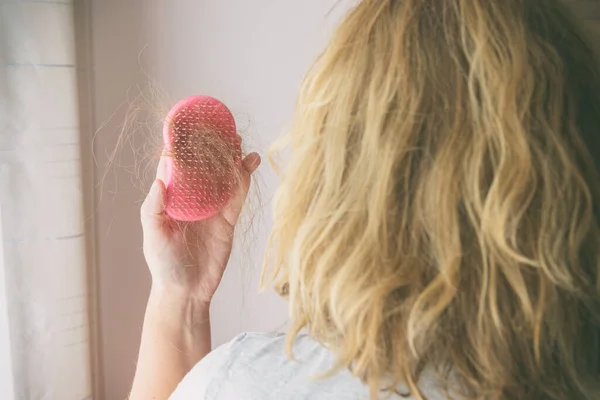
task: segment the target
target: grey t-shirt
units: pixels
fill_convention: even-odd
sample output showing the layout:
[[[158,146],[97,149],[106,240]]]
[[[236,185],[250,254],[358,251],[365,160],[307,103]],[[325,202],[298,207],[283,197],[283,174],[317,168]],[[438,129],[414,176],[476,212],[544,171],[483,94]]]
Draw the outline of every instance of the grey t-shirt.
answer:
[[[306,335],[298,336],[294,346],[294,360],[289,359],[285,352],[285,336],[280,334],[268,334],[246,333],[237,337],[232,341],[216,349],[199,362],[184,379],[170,398],[172,400],[247,400],[369,400],[369,390],[360,380],[345,370],[327,379],[317,379],[333,367],[334,361],[332,353]],[[429,400],[442,400],[446,399],[425,376],[421,383],[421,388]],[[400,396],[391,396],[393,400],[400,399]]]

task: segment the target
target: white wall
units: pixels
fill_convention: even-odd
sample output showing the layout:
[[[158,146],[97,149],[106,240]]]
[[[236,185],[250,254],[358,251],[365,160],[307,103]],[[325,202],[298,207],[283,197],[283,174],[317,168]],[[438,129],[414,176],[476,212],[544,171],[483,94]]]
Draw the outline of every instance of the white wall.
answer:
[[[336,0],[93,0],[92,5],[92,33],[95,126],[98,130],[94,145],[97,160],[95,197],[97,267],[100,314],[100,386],[103,390],[103,399],[121,399],[126,397],[133,373],[149,280],[141,253],[141,234],[138,221],[138,207],[143,193],[135,187],[137,178],[129,172],[134,161],[127,147],[106,174],[107,153],[114,148],[119,128],[125,116],[127,92],[136,93],[135,86],[147,87],[148,81],[141,68],[146,69],[173,101],[194,94],[209,94],[221,99],[232,109],[244,136],[248,136],[260,153],[281,133],[291,118],[296,95],[304,73],[325,42],[332,25],[347,5],[340,5],[327,17]],[[213,338],[216,346],[245,330],[265,331],[277,329],[285,323],[286,305],[271,292],[258,296],[258,274],[269,228],[270,198],[278,182],[266,162],[259,171],[265,217],[255,227],[259,232],[255,240],[247,243],[234,257],[213,305]]]

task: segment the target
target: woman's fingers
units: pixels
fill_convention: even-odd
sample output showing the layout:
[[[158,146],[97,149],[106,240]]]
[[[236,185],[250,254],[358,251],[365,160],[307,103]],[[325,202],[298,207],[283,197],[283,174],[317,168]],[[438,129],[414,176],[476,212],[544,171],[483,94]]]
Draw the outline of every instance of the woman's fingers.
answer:
[[[145,236],[154,234],[162,231],[166,216],[165,217],[166,197],[166,189],[163,181],[156,178],[148,194],[141,207],[141,221]]]
[[[242,161],[241,182],[232,199],[222,211],[222,215],[228,223],[232,226],[236,224],[240,213],[243,206],[250,186],[251,176],[261,163],[261,159],[258,153],[254,152],[245,157]]]
[[[167,165],[170,161],[169,156],[165,154],[162,154],[160,158],[156,173],[156,179],[158,179],[164,182],[165,182],[167,174]]]
[[[162,155],[157,168],[156,179],[142,207],[142,223],[145,233],[150,229],[162,229],[165,221],[166,191],[164,181],[167,175],[170,161],[166,155]],[[251,176],[261,163],[261,159],[258,153],[254,152],[246,156],[242,161],[242,166],[239,186],[235,192],[231,200],[220,213],[232,227],[237,221],[247,195],[250,184]]]
[[[248,179],[252,173],[257,169],[261,162],[261,159],[258,153],[254,152],[246,156],[242,162],[242,166],[245,171],[248,175]]]

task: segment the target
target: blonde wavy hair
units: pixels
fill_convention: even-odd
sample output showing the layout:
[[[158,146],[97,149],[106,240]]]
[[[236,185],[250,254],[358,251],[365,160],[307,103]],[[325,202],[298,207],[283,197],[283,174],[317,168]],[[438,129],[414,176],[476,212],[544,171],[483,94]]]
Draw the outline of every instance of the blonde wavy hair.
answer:
[[[264,272],[264,283],[271,283],[289,299],[292,326],[289,345],[303,328],[335,353],[338,369],[347,367],[369,385],[373,399],[401,384],[419,399],[426,398],[417,384],[425,371],[432,368],[447,394],[456,393],[458,398],[587,400],[600,399],[600,174],[600,74],[597,61],[566,9],[553,0],[363,0],[351,10],[303,82],[292,130],[274,150],[289,146],[291,151],[275,201],[274,225]]]

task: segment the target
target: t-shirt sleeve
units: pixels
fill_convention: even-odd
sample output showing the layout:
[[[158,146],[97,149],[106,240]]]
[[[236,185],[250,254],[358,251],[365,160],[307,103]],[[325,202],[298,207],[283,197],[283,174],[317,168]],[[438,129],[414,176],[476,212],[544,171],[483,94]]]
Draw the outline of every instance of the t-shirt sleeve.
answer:
[[[247,334],[245,333],[240,335],[231,341],[220,346],[212,351],[201,360],[186,376],[178,386],[170,398],[170,400],[211,400],[214,398],[211,394],[211,387],[217,379],[223,369],[224,365],[230,357],[230,354],[233,346],[244,339]]]

